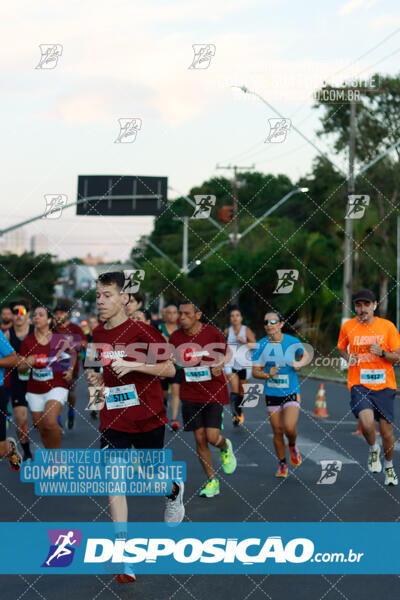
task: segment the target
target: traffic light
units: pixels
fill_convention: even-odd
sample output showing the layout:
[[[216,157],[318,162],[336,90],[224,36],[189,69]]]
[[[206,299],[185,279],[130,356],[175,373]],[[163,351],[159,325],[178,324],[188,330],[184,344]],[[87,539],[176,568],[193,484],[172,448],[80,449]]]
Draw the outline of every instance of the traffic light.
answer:
[[[218,209],[218,221],[226,223],[232,221],[233,215],[233,207],[229,206],[222,206],[222,207]]]

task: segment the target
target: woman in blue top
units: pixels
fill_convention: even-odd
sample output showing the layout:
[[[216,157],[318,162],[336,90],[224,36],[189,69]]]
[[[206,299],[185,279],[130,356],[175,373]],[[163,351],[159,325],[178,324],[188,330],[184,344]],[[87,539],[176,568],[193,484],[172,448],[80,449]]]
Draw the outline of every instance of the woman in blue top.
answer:
[[[264,323],[267,336],[258,341],[253,354],[253,366],[252,373],[254,378],[265,380],[264,389],[266,403],[273,432],[274,446],[279,462],[279,466],[276,473],[276,477],[287,477],[288,469],[286,461],[284,434],[288,438],[291,464],[298,467],[303,461],[296,445],[297,431],[296,425],[298,420],[300,404],[300,389],[296,371],[308,363],[308,355],[299,339],[293,336],[283,333],[284,319],[278,310],[270,310],[265,314]]]

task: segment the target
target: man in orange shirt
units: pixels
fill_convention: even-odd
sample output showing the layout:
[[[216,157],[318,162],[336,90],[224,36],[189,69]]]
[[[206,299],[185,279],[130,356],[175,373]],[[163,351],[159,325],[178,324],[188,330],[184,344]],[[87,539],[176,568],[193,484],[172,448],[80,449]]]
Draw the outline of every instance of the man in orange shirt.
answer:
[[[348,385],[351,395],[350,406],[355,417],[359,419],[362,432],[369,446],[368,468],[370,472],[381,472],[380,448],[376,441],[374,425],[374,418],[378,421],[384,450],[385,485],[398,485],[398,479],[393,467],[392,460],[395,442],[392,425],[394,418],[394,401],[396,393],[396,382],[392,364],[400,362],[400,335],[393,323],[388,320],[373,316],[377,305],[373,291],[365,289],[353,295],[356,317],[345,322],[340,329],[338,344],[339,353],[349,363],[348,376]]]

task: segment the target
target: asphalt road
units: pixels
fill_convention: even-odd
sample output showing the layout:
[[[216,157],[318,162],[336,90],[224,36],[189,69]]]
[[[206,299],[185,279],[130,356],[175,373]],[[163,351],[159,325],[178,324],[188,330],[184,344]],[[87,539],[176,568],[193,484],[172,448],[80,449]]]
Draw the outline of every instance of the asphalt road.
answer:
[[[373,475],[366,470],[367,448],[361,436],[351,434],[357,429],[357,422],[349,411],[349,394],[346,386],[333,383],[326,384],[329,418],[316,420],[312,415],[319,382],[305,379],[302,383],[302,411],[300,416],[298,445],[304,460],[299,468],[291,470],[287,480],[275,479],[276,461],[273,451],[271,429],[266,420],[266,410],[264,405],[246,409],[244,426],[234,430],[226,412],[224,433],[231,439],[238,459],[238,468],[231,477],[218,470],[222,493],[214,499],[204,499],[197,496],[205,480],[194,450],[193,433],[167,433],[165,446],[173,450],[174,460],[186,460],[188,475],[185,492],[186,518],[194,522],[215,521],[392,521],[400,519],[400,487],[383,487],[383,474]],[[0,600],[78,600],[85,599],[96,600],[133,598],[142,600],[198,600],[228,598],[232,600],[364,600],[366,593],[389,600],[400,597],[400,576],[252,576],[244,575],[209,576],[181,575],[138,576],[136,584],[121,585],[111,576],[0,576]],[[0,461],[0,487],[1,521],[108,521],[107,499],[102,497],[35,497],[32,484],[21,483],[4,461]],[[87,393],[83,381],[78,389],[78,412],[74,429],[63,436],[63,448],[98,448],[98,423],[92,420],[85,411]],[[159,498],[129,497],[129,521],[161,521],[163,512],[163,501]],[[321,473],[320,460],[341,460],[342,468],[334,485],[316,485]],[[396,448],[394,461],[400,471],[399,452]],[[400,412],[397,407],[396,434],[398,438]],[[33,432],[34,447],[40,447],[37,433]],[[220,467],[218,452],[214,452],[215,464]]]

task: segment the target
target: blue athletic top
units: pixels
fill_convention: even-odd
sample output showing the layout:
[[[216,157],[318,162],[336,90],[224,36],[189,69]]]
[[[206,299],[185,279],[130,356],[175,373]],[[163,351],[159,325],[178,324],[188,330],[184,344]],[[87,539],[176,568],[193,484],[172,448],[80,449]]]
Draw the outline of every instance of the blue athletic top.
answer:
[[[9,342],[3,333],[3,332],[0,331],[0,358],[4,358],[13,352],[14,352],[14,349]],[[5,369],[4,367],[0,367],[0,385],[1,387],[4,383],[4,377]]]
[[[281,370],[271,379],[265,380],[264,387],[264,394],[272,396],[286,396],[295,393],[300,393],[299,383],[296,371],[292,366],[293,361],[297,358],[297,361],[303,354],[304,348],[301,342],[298,338],[284,333],[281,343],[274,343],[269,341],[267,336],[258,341],[254,350],[252,360],[253,364],[264,365],[266,373],[269,373],[272,367],[279,366]]]

